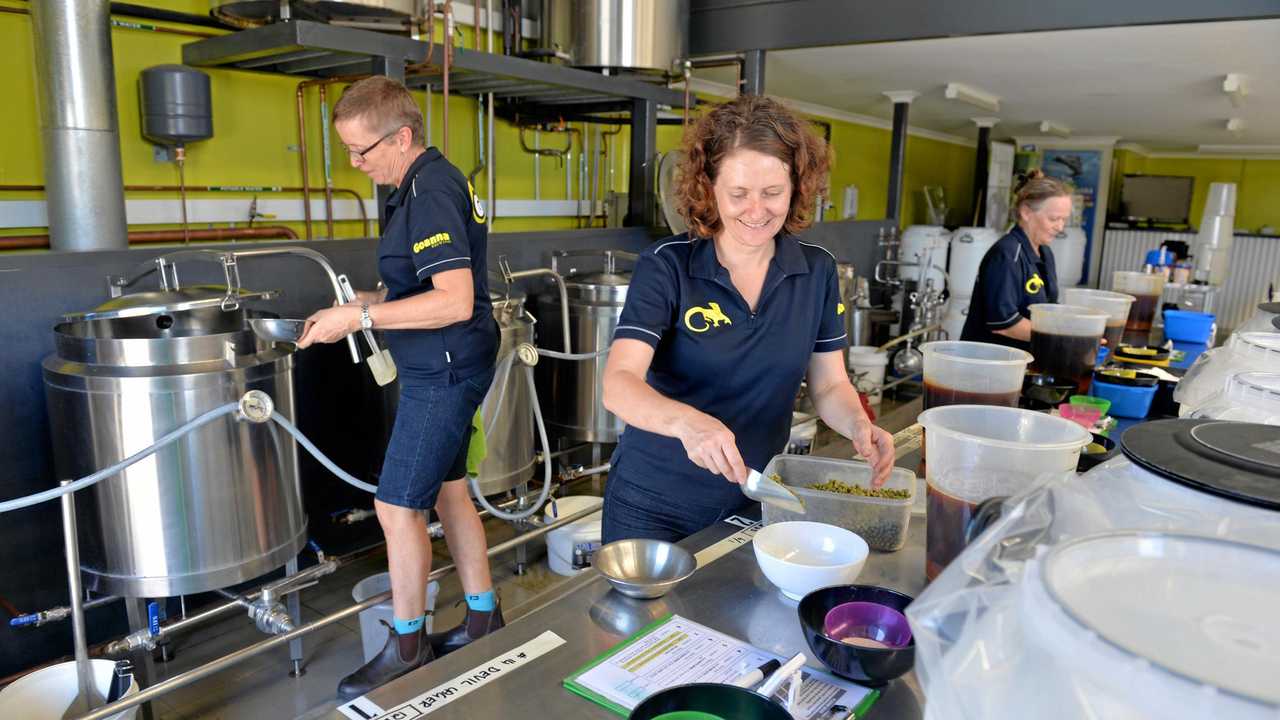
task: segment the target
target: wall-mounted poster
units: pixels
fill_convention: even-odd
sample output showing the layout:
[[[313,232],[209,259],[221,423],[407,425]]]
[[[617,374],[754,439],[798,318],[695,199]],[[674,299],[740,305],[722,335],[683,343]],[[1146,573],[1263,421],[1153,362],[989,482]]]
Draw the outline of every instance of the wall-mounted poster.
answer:
[[[1061,150],[1047,147],[1042,149],[1041,168],[1046,175],[1065,181],[1074,186],[1076,193],[1083,199],[1083,210],[1080,224],[1085,233],[1086,241],[1083,260],[1084,276],[1080,282],[1086,282],[1091,254],[1099,187],[1102,179],[1101,170],[1103,153],[1098,150]]]

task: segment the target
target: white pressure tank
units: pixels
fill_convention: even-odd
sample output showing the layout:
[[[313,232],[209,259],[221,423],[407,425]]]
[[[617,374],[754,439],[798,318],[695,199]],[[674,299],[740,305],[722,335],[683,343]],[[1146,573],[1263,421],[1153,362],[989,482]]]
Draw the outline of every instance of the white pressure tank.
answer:
[[[945,287],[945,276],[951,233],[941,226],[921,225],[908,226],[902,235],[899,258],[902,263],[914,263],[915,267],[901,267],[899,275],[902,280],[922,283],[922,277],[933,278],[934,288],[940,290]],[[930,267],[927,276],[921,274],[926,261]]]
[[[1002,236],[996,229],[980,227],[961,227],[952,233],[949,252],[950,262],[950,291],[953,298],[968,298],[972,296],[981,262],[985,254]]]

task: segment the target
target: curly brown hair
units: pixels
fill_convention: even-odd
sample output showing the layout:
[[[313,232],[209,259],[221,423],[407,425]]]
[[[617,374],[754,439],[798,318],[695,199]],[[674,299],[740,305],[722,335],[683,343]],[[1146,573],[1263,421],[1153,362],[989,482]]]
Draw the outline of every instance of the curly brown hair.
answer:
[[[677,209],[695,236],[712,237],[724,227],[716,204],[713,187],[722,160],[732,151],[743,148],[775,157],[789,167],[792,183],[790,205],[783,231],[793,235],[812,224],[816,199],[827,190],[830,152],[826,143],[813,132],[808,123],[778,101],[762,96],[742,95],[715,108],[690,126],[683,140],[684,157],[679,167]]]

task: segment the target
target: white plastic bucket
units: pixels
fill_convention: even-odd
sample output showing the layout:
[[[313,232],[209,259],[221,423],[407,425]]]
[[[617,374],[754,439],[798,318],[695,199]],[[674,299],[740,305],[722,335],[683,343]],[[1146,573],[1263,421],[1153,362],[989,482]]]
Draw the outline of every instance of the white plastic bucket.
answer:
[[[575,548],[582,549],[582,558],[589,562],[590,557],[600,545],[602,536],[601,513],[597,512],[547,533],[546,538],[548,562],[549,568],[555,573],[566,576],[573,576],[584,570],[585,566],[574,567]],[[589,508],[602,506],[603,498],[592,496],[568,496],[549,501],[544,511],[544,516],[548,522]]]
[[[360,630],[365,663],[372,660],[383,648],[387,639],[387,630],[379,621],[384,620],[389,624],[394,624],[393,602],[389,599],[359,613]],[[384,572],[366,578],[360,581],[352,588],[353,601],[362,602],[376,595],[391,590],[390,573]],[[439,590],[438,582],[432,581],[427,586],[426,608],[427,612],[424,623],[424,630],[428,633],[432,631],[432,615]]]
[[[855,386],[858,391],[867,394],[870,405],[878,405],[882,399],[881,390],[884,384],[885,369],[888,362],[888,352],[879,350],[876,346],[851,346],[849,350],[849,368],[856,374],[855,381]]]
[[[78,692],[78,676],[75,662],[65,662],[36,671],[20,678],[0,691],[0,717],[27,720],[60,720]],[[92,663],[94,682],[104,698],[109,691],[115,663],[104,659],[93,659]],[[131,720],[136,716],[138,707],[134,706],[111,716],[106,720]],[[126,693],[125,697],[137,694],[139,690],[136,680]]]

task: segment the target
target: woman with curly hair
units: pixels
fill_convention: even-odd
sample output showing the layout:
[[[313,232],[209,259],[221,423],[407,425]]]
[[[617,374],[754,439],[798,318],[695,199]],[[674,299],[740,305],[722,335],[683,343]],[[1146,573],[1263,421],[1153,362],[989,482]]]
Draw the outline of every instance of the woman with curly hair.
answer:
[[[841,354],[846,342],[834,257],[823,248],[798,240],[795,235],[810,225],[817,196],[825,190],[830,152],[801,119],[774,99],[744,95],[711,111],[692,126],[684,141],[686,158],[681,167],[677,202],[690,232],[657,242],[640,254],[604,374],[604,404],[628,424],[613,456],[603,510],[603,541],[631,538],[680,539],[729,515],[745,503],[740,487],[750,468],[760,469],[787,444],[795,396],[805,376],[822,421],[853,442],[854,449],[872,464],[875,484],[883,483],[893,465],[894,453],[891,436],[871,424],[846,373]]]

